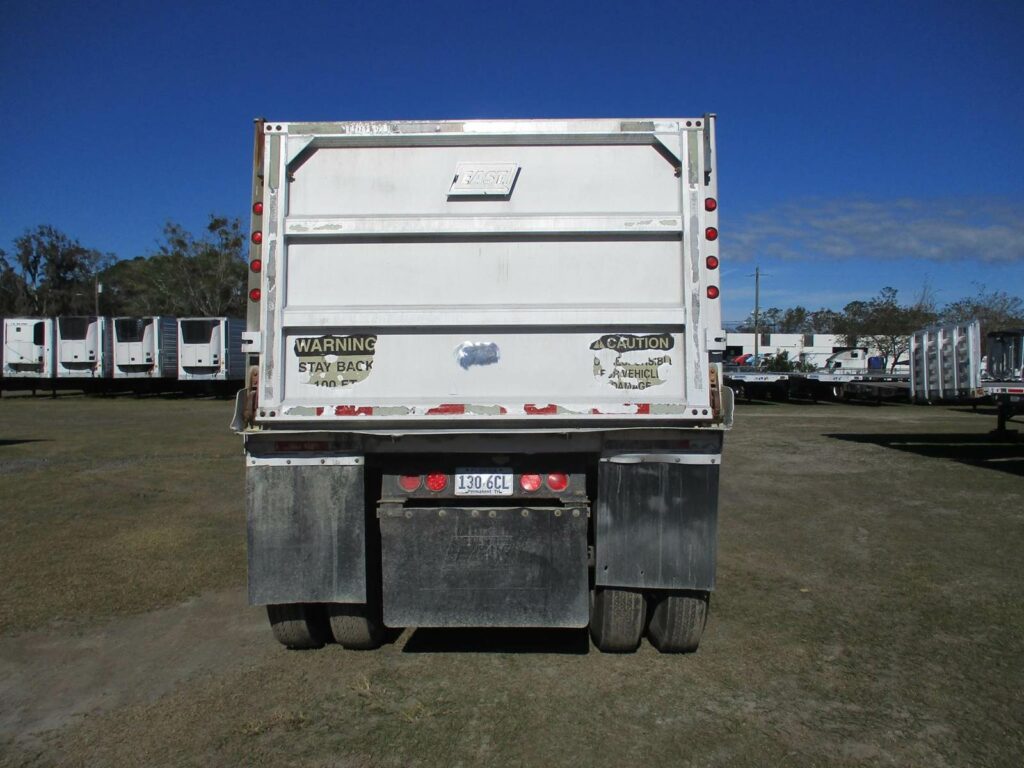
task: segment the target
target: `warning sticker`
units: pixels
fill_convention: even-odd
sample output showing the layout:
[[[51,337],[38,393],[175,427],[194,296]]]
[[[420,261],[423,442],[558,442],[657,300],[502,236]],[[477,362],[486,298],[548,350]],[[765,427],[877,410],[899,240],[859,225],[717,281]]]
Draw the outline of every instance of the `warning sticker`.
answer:
[[[593,370],[595,376],[619,390],[644,390],[664,383],[661,366],[672,366],[672,357],[666,353],[674,348],[674,339],[670,333],[655,334],[607,334],[592,342],[590,349],[594,351]]]
[[[312,337],[297,337],[294,341],[294,352],[298,362],[298,372],[308,377],[305,381],[312,385],[331,388],[350,386],[367,378],[372,370],[376,345],[377,336],[372,334],[355,334]]]

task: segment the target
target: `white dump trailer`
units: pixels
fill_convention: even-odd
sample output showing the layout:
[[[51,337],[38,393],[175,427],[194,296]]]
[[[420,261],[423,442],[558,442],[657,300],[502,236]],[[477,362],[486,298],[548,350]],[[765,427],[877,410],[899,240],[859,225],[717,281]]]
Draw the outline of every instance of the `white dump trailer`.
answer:
[[[54,320],[49,318],[19,317],[3,319],[3,377],[14,378],[48,379],[54,375]]]
[[[235,426],[245,435],[250,602],[266,606],[277,639],[290,647],[315,647],[331,637],[349,648],[379,644],[383,627],[587,627],[601,650],[633,651],[644,633],[663,651],[693,651],[699,643],[715,578],[718,484],[723,436],[732,419],[732,392],[722,385],[720,357],[726,343],[721,324],[715,118],[422,122],[256,123],[247,388],[239,397]]]
[[[981,341],[979,320],[967,323],[938,325],[916,331],[910,338],[910,383],[912,400],[921,403],[932,403],[973,400],[984,395],[981,386]]]
[[[175,379],[178,372],[178,324],[176,318],[165,316],[144,317],[117,317],[113,319],[114,335],[114,361],[113,378],[158,379]]]
[[[245,356],[242,351],[242,337],[245,327],[245,320],[225,317],[201,317],[197,318],[183,318],[178,320],[178,379],[184,381],[242,381],[245,369]]]
[[[112,371],[112,328],[109,318],[100,316],[61,316],[56,319],[56,340],[55,369],[57,378],[110,378]]]

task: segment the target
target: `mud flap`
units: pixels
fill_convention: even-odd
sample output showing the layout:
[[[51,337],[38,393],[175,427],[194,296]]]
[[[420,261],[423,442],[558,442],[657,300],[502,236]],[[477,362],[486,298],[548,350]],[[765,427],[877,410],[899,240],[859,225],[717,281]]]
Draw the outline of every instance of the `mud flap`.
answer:
[[[599,489],[595,515],[596,583],[601,586],[655,589],[713,590],[717,542],[718,465],[657,462],[643,463],[617,463],[601,460],[599,470]]]
[[[255,605],[266,604],[321,602],[366,603],[366,556],[364,474],[362,466],[322,466],[318,465],[292,466],[247,466],[247,505],[249,602]]]
[[[393,627],[586,627],[589,621],[586,508],[404,508],[397,506],[381,506],[380,517],[382,548],[384,624]]]

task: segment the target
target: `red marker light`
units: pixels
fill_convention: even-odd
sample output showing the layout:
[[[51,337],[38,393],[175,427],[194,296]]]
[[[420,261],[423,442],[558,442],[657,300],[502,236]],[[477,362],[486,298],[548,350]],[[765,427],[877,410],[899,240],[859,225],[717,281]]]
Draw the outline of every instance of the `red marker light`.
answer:
[[[718,230],[714,227],[707,227],[705,231],[705,235],[707,240],[711,241],[715,241],[718,237]]]
[[[448,484],[448,480],[447,475],[440,473],[432,473],[427,475],[426,480],[426,485],[427,489],[433,492],[439,492],[445,490]]]
[[[704,202],[705,210],[709,212],[717,210],[717,202],[715,198],[706,198]]]
[[[713,285],[709,285],[707,289],[707,294],[708,298],[713,299],[717,299],[720,294],[719,288]]]
[[[250,268],[252,272],[256,273],[260,273],[262,268],[262,261],[259,259],[254,259],[250,264]]]
[[[250,300],[254,302],[259,302],[261,299],[261,289],[257,287],[250,290],[248,295]]]
[[[707,268],[712,270],[718,268],[719,264],[719,259],[715,256],[712,255],[707,257],[706,262]]]
[[[253,243],[258,244],[262,244],[262,232],[258,230],[252,233],[251,239]]]
[[[261,201],[257,201],[252,205],[252,210],[255,215],[262,215],[263,211],[263,204]]]
[[[541,486],[542,480],[540,474],[525,474],[520,477],[520,484],[523,490],[529,492],[536,492]]]
[[[551,473],[547,475],[546,480],[548,488],[553,491],[558,492],[564,491],[568,487],[569,481],[568,475],[561,473]]]
[[[403,475],[398,478],[398,482],[401,488],[407,492],[413,492],[419,489],[421,485],[421,477],[418,475]]]

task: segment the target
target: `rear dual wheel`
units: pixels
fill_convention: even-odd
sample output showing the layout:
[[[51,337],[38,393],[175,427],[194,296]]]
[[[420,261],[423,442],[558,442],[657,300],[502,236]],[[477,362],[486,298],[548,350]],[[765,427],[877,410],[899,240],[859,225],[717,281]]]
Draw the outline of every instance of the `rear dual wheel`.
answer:
[[[383,639],[384,628],[378,616],[373,616],[366,605],[342,604],[278,604],[267,606],[268,616],[276,641],[291,649],[313,649],[322,647],[332,640],[348,649],[371,649],[379,647]]]
[[[647,600],[643,593],[624,589],[597,588],[592,595],[592,604],[590,630],[594,644],[603,652],[630,653],[638,648],[645,626],[651,643],[662,653],[689,653],[697,650],[706,624],[709,600],[708,594],[703,592],[652,593]],[[650,619],[646,618],[650,604]]]
[[[697,650],[706,624],[709,601],[707,593],[694,593],[663,595],[654,603],[647,631],[649,640],[661,653],[689,653]]]

